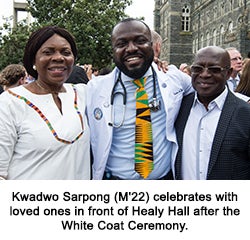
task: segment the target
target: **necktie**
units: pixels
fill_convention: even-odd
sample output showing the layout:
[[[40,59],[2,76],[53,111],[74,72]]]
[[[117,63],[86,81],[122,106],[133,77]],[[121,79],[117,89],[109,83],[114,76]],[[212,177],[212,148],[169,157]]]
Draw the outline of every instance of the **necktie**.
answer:
[[[233,91],[235,91],[237,87],[237,80],[234,78],[232,79],[231,80],[233,84]]]
[[[150,114],[150,110],[148,104],[148,97],[144,87],[146,80],[146,76],[145,78],[137,79],[132,82],[138,87],[136,91],[136,115],[135,138],[135,169],[143,178],[147,178],[150,173],[153,169],[153,150],[152,131],[152,127]]]

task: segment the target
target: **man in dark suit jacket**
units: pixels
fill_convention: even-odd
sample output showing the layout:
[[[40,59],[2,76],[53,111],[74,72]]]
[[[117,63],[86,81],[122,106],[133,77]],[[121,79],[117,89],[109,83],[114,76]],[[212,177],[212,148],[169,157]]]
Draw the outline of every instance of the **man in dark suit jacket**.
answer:
[[[230,60],[229,54],[222,48],[213,46],[209,46],[199,50],[195,57],[195,61],[191,68],[192,72],[192,82],[195,92],[185,97],[183,100],[178,117],[175,124],[177,137],[179,148],[174,165],[175,178],[181,180],[181,179],[222,180],[237,180],[250,179],[250,105],[237,97],[227,89],[226,82],[231,73]]]
[[[0,95],[3,91],[4,92],[3,88],[0,84]]]

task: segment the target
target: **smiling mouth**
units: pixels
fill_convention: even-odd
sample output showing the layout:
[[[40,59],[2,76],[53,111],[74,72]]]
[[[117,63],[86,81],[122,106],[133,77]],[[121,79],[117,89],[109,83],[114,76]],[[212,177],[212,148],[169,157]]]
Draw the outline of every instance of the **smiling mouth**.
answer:
[[[63,71],[67,69],[64,67],[53,67],[48,69],[51,71]]]
[[[199,82],[199,85],[202,87],[208,87],[214,84],[210,83],[204,82]]]
[[[132,58],[127,58],[126,61],[129,62],[136,61],[140,59],[139,57],[130,57]]]

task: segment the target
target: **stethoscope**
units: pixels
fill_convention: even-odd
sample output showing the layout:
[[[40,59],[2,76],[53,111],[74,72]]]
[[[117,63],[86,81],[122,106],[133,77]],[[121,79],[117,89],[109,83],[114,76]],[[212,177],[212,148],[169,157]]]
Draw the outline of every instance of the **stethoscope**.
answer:
[[[115,128],[118,128],[122,126],[124,122],[125,118],[126,105],[127,99],[127,92],[123,82],[122,83],[121,76],[121,71],[119,71],[118,77],[115,83],[111,92],[111,122],[109,122],[109,126],[111,126]],[[151,67],[153,75],[153,95],[152,100],[153,101],[149,102],[149,107],[151,111],[156,112],[159,110],[160,110],[160,102],[161,101],[157,100],[156,91],[156,73],[152,66]],[[114,100],[117,95],[121,95],[122,97],[122,118],[120,122],[121,123],[115,124],[114,119],[114,107],[113,109]],[[120,84],[122,88],[121,91],[116,91],[118,84]]]

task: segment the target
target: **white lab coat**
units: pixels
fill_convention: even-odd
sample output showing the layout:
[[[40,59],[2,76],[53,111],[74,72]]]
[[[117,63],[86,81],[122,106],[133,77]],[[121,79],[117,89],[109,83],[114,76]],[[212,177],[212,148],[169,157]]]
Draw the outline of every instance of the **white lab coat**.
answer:
[[[111,103],[110,105],[111,92],[117,77],[118,68],[115,68],[110,74],[98,77],[88,82],[87,89],[87,113],[89,121],[91,137],[91,145],[93,153],[94,162],[93,163],[93,179],[102,180],[111,146],[113,127],[108,125],[111,121]],[[153,63],[153,67],[157,75],[157,78],[163,101],[163,105],[165,106],[166,116],[166,136],[169,141],[173,143],[172,158],[172,169],[177,150],[177,143],[174,125],[181,103],[183,96],[188,94],[194,91],[191,84],[191,78],[186,74],[181,72],[173,65],[169,65],[167,74],[158,70],[157,65]]]

